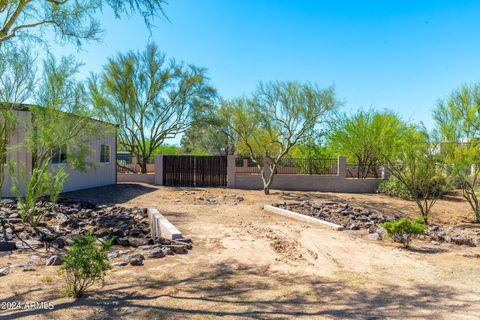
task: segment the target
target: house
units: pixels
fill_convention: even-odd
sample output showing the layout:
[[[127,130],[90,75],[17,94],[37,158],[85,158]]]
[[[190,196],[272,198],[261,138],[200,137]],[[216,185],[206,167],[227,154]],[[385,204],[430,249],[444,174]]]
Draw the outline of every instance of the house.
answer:
[[[86,156],[86,161],[88,165],[86,171],[78,171],[73,169],[67,165],[64,168],[69,177],[68,181],[64,185],[63,192],[74,191],[89,188],[102,186],[116,184],[116,138],[117,126],[113,124],[93,119],[88,120],[93,121],[98,125],[95,136],[88,139],[90,146],[87,147],[92,151]],[[8,144],[7,161],[12,161],[18,165],[25,166],[25,174],[32,173],[32,156],[22,144],[26,136],[26,126],[32,122],[32,114],[28,105],[22,105],[14,108],[18,120],[14,132],[8,140]],[[51,168],[54,171],[57,167],[68,163],[69,160],[65,148],[57,151],[52,161]],[[4,164],[5,179],[2,190],[2,197],[14,196],[11,192],[12,182],[6,167]],[[21,186],[22,192],[25,188]]]

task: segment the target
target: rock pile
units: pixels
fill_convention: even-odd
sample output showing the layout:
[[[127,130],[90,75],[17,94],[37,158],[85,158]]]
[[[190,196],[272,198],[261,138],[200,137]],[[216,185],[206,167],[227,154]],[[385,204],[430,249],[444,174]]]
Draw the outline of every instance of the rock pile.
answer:
[[[9,251],[15,249],[41,248],[45,246],[60,249],[73,243],[72,237],[91,231],[99,240],[114,239],[114,245],[137,247],[155,244],[151,236],[147,210],[140,208],[131,208],[99,206],[86,202],[75,202],[70,200],[62,199],[56,204],[45,201],[38,202],[37,207],[46,211],[44,219],[36,229],[22,223],[17,208],[16,202],[12,200],[0,200],[0,251]]]
[[[388,215],[368,208],[356,207],[350,205],[346,203],[334,201],[321,202],[301,201],[303,202],[289,203],[283,203],[273,204],[273,206],[314,217],[340,225],[349,230],[354,230],[367,229],[372,233],[376,231],[378,225],[388,221],[394,220],[400,218],[401,214]]]
[[[368,230],[370,240],[378,240],[385,239],[386,235],[386,231],[378,226],[385,222],[395,220],[402,217],[401,213],[395,214],[388,214],[367,208],[359,207],[355,207],[343,202],[331,201],[321,202],[301,201],[303,202],[273,204],[273,206],[310,216],[327,221],[343,226],[346,230],[360,230],[364,229]],[[473,247],[480,244],[480,229],[476,231],[473,230],[467,231],[459,227],[445,227],[434,225],[429,227],[425,235],[418,238],[436,243],[446,242],[458,245],[472,246]]]
[[[474,247],[480,244],[480,230],[476,231],[470,230],[469,235],[464,230],[460,228],[450,227],[445,227],[434,225],[429,227],[424,237],[427,240],[438,243],[445,242],[449,242],[458,245],[464,245]]]

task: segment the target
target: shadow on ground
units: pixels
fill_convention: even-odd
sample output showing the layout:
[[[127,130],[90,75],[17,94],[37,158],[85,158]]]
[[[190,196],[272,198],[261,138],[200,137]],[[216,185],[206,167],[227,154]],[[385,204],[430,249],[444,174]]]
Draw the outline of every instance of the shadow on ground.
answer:
[[[71,199],[77,201],[87,201],[99,205],[103,205],[112,206],[123,202],[127,202],[142,195],[156,191],[159,189],[144,184],[128,183],[123,183],[121,184],[111,185],[102,187],[94,188],[71,192],[67,192],[60,195],[64,198]]]
[[[79,312],[78,317],[84,319],[123,319],[127,318],[144,319],[173,319],[194,316],[207,319],[211,316],[254,319],[259,318],[272,318],[279,319],[305,317],[333,317],[343,319],[379,319],[387,317],[407,318],[437,319],[442,315],[452,316],[457,312],[479,313],[480,309],[480,296],[474,301],[468,301],[452,288],[446,286],[414,285],[408,288],[391,285],[375,288],[367,284],[363,287],[347,286],[344,282],[331,280],[319,277],[303,277],[274,274],[267,271],[246,266],[238,266],[228,263],[222,263],[214,266],[207,272],[198,273],[193,276],[185,277],[172,275],[161,277],[150,275],[135,280],[135,284],[109,279],[105,287],[83,298],[68,302],[57,302],[53,299],[55,310],[20,310],[12,314],[0,316],[3,319],[17,319],[37,316],[54,317],[67,308],[71,312]],[[19,299],[17,295],[0,301],[0,303]],[[81,315],[88,310],[88,316]]]

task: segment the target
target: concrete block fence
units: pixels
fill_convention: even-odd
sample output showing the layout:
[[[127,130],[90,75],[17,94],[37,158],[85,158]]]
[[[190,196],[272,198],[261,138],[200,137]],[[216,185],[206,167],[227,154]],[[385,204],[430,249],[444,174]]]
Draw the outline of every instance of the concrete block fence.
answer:
[[[388,174],[383,169],[381,178],[367,178],[363,179],[353,178],[347,178],[347,168],[346,157],[338,157],[336,174],[326,175],[290,174],[275,174],[272,189],[288,190],[293,191],[310,191],[333,192],[356,193],[374,193],[381,181],[388,178]],[[244,170],[237,170],[235,162],[236,156],[227,156],[227,188],[246,189],[263,189],[263,183],[259,173],[239,172]],[[155,174],[154,183],[158,185],[163,185],[163,155],[155,156]],[[269,170],[266,166],[265,170]]]

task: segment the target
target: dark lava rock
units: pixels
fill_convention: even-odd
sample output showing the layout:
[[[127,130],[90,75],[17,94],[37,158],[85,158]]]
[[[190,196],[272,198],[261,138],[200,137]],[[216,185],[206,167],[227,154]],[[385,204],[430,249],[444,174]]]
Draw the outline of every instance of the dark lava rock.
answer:
[[[170,254],[171,249],[167,247],[163,246],[159,247],[158,247],[150,251],[147,255],[150,258],[162,258],[169,254]]]
[[[129,264],[133,266],[141,266],[143,265],[144,257],[142,254],[133,254],[129,256],[128,259]]]

